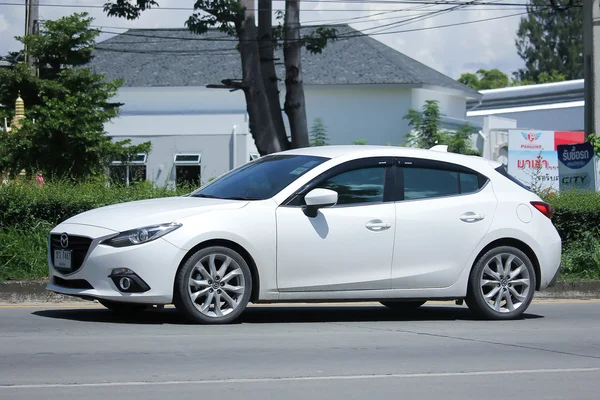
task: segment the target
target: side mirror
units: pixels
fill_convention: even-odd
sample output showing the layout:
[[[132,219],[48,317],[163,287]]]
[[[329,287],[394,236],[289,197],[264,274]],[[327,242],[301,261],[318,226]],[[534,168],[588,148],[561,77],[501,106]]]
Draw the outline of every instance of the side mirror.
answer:
[[[304,214],[311,218],[317,217],[318,209],[327,207],[331,207],[337,204],[338,198],[338,193],[332,190],[326,189],[314,189],[306,194],[304,199],[306,204],[303,208]]]

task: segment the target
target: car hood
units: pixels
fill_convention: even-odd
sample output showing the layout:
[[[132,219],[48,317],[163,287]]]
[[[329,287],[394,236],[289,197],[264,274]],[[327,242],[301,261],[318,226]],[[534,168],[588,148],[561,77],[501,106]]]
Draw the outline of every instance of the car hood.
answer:
[[[163,198],[122,203],[98,208],[79,214],[63,222],[65,223],[86,225],[100,227],[120,232],[141,227],[172,222],[187,217],[217,209],[236,209],[241,208],[248,204],[248,201],[242,201],[188,197],[169,197]]]

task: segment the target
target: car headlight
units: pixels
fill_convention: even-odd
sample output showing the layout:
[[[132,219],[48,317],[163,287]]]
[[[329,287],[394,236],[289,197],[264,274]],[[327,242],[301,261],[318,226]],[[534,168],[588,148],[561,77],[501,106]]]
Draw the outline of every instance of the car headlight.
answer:
[[[149,242],[159,238],[181,227],[183,224],[173,223],[165,224],[144,227],[122,232],[116,236],[103,241],[100,243],[114,247],[123,247],[141,244]]]

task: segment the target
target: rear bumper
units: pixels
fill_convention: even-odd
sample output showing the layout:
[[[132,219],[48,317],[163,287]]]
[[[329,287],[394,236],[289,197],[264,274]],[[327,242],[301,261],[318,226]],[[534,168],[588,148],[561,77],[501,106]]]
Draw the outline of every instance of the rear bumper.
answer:
[[[553,277],[549,283],[546,287],[549,288],[555,286],[559,276],[562,269],[562,263],[557,270]]]

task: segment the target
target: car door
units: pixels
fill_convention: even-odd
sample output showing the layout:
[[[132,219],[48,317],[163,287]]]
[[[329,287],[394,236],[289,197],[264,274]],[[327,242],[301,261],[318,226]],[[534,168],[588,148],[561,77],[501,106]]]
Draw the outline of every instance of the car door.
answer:
[[[395,208],[393,200],[394,182],[394,160],[390,158],[370,158],[345,163],[333,168],[307,185],[292,199],[277,209],[277,278],[279,291],[335,291],[389,289],[395,227]],[[334,190],[338,193],[338,203],[334,206],[320,209],[316,217],[311,218],[303,213],[304,195],[314,188],[324,188]]]
[[[400,189],[396,206],[396,227],[395,249],[392,270],[392,287],[396,289],[439,288],[451,286],[459,277],[475,249],[487,233],[491,225],[497,205],[497,200],[488,179],[477,172],[455,164],[419,159],[399,159],[397,183]]]

